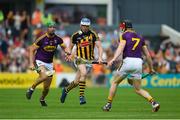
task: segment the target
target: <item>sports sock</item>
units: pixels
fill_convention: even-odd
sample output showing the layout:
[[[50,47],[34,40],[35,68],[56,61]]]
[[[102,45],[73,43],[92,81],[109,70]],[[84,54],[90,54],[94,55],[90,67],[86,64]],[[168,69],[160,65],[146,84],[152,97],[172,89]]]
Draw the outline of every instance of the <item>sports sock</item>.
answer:
[[[108,97],[108,103],[112,103],[113,98],[112,97]]]
[[[150,103],[153,103],[154,101],[155,100],[151,97],[149,98],[147,98]]]
[[[78,85],[78,84],[73,81],[65,88],[67,93]]]
[[[80,96],[84,96],[85,84],[87,83],[84,81],[80,81],[79,84],[79,92]]]
[[[155,101],[154,100],[152,96],[145,90],[143,89],[138,90],[140,91],[136,91],[136,93],[142,96],[146,99],[151,103]]]

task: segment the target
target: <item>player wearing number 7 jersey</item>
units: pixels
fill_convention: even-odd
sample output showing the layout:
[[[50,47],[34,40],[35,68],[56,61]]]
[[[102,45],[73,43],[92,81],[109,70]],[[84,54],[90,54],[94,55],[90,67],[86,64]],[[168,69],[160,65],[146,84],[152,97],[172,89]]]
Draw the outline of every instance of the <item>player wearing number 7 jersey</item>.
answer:
[[[124,33],[120,36],[120,43],[118,48],[115,53],[114,57],[108,62],[108,66],[111,66],[118,56],[123,55],[123,63],[119,69],[117,70],[113,79],[109,93],[107,104],[102,108],[105,111],[109,111],[111,108],[112,102],[116,92],[118,86],[121,81],[127,77],[128,77],[128,79],[132,80],[132,85],[134,88],[136,93],[148,100],[151,103],[153,110],[151,111],[156,112],[159,110],[160,106],[160,104],[156,102],[155,101],[151,95],[148,92],[141,88],[142,70],[142,62],[143,64],[142,56],[142,52],[144,53],[147,59],[148,64],[150,69],[150,73],[152,74],[155,72],[153,68],[152,61],[147,48],[145,44],[144,38],[135,32],[132,26],[132,24],[129,20],[125,20],[121,22],[120,27]]]

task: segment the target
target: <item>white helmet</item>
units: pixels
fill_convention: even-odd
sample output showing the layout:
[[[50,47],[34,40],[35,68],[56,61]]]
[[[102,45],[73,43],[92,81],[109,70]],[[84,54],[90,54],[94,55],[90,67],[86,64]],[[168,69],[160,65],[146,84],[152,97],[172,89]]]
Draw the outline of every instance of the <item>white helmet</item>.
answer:
[[[82,18],[80,24],[81,25],[83,25],[90,26],[91,22],[90,19],[86,18]]]

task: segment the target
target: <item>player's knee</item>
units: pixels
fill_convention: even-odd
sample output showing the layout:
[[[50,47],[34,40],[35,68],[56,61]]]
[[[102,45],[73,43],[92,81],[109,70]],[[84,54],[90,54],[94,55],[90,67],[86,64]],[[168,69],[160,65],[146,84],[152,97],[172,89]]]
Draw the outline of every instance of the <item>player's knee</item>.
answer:
[[[115,76],[113,80],[113,82],[116,84],[118,84],[125,78],[120,76]]]
[[[49,70],[44,73],[49,77],[54,76],[52,75],[56,72],[53,70],[51,71]]]
[[[111,83],[115,84],[119,84],[120,83],[116,80]]]
[[[121,81],[117,79],[112,82],[115,84],[119,84]]]
[[[140,94],[140,88],[135,88],[135,92],[138,94]]]
[[[113,83],[111,84],[114,84],[118,85],[119,83],[120,82],[115,80],[111,82]]]
[[[47,77],[52,77],[55,71],[52,71],[46,70],[43,68],[41,68],[40,77],[49,78]]]

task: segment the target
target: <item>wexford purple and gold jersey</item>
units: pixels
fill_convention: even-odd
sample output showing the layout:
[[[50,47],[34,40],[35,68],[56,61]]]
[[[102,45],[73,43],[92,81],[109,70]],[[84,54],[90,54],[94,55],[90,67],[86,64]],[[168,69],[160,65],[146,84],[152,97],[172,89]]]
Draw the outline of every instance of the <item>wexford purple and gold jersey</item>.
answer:
[[[39,47],[36,52],[35,56],[35,60],[40,60],[46,63],[52,63],[54,54],[56,50],[58,45],[63,46],[64,46],[63,41],[59,36],[55,35],[52,37],[51,37],[46,33],[44,34],[37,39],[34,43],[34,45],[35,45]]]
[[[126,44],[123,52],[123,58],[130,57],[138,58],[142,58],[142,48],[145,44],[145,42],[144,38],[135,32],[133,31],[128,30],[127,32],[126,30],[125,34],[124,32],[120,38],[120,41],[124,40],[125,42],[126,40]]]

